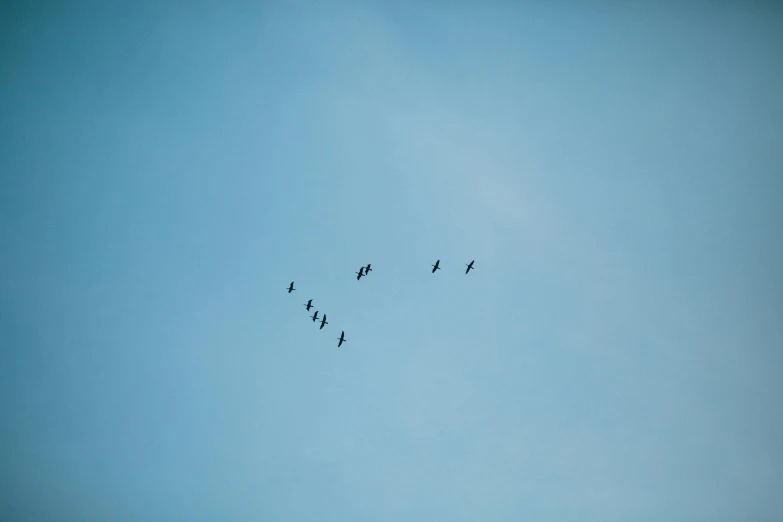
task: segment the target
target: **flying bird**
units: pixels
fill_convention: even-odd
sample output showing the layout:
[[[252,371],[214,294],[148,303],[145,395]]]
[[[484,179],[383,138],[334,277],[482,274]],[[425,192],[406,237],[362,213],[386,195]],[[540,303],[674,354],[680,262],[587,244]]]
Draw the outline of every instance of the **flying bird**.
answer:
[[[296,289],[294,289],[294,282],[292,281],[288,289],[288,293],[292,293],[291,292]]]
[[[358,276],[357,275],[357,280],[361,280],[359,279],[364,275],[363,270],[364,272],[364,267],[361,267],[359,272],[357,272]]]
[[[306,306],[306,310],[309,311],[312,306],[312,299],[310,299],[307,304],[303,305]]]
[[[371,265],[372,264],[368,264],[365,268],[365,275],[367,275],[371,270],[372,272]]]
[[[341,336],[339,339],[338,347],[340,347],[343,342],[347,342],[344,337],[344,331],[341,332]]]
[[[324,314],[321,322],[321,326],[320,326],[319,330],[323,328],[328,323],[326,320],[326,315]]]
[[[439,260],[437,260],[435,264],[436,265],[431,265],[433,266],[432,273],[435,273],[436,270],[440,269],[439,266]]]
[[[472,268],[473,270],[473,266],[474,260],[470,262],[472,263],[465,265],[468,267],[466,271],[466,275]]]
[[[315,322],[318,318],[318,311],[316,311],[312,317],[313,322]]]

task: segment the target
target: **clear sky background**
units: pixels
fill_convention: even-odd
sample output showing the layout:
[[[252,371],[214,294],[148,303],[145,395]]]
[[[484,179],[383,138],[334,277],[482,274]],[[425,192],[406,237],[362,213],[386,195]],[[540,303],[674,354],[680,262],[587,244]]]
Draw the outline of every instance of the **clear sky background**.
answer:
[[[416,5],[400,1],[371,4],[174,4],[133,8],[102,5],[3,7],[0,23],[0,521],[375,521],[710,522],[783,521],[783,11],[771,2],[574,3],[432,2]],[[302,305],[311,298],[330,323],[320,332]],[[354,272],[369,262],[375,271],[357,283]],[[349,342],[337,349],[341,329]]]

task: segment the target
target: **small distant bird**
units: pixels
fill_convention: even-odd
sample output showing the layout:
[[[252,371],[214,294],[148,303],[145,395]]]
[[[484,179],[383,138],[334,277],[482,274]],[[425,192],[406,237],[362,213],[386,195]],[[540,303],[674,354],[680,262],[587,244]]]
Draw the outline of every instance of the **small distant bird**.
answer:
[[[365,277],[371,270],[372,272],[371,265],[371,264],[368,264],[365,268]]]
[[[292,281],[288,289],[288,293],[292,293],[291,292],[296,289],[294,289],[294,282]]]
[[[363,270],[364,272],[364,267],[361,267],[359,272],[357,272],[358,276],[357,275],[357,280],[361,280],[359,279],[364,275]]]
[[[313,322],[315,322],[318,318],[318,311],[316,311],[312,317]]]
[[[326,316],[325,313],[322,319],[321,325],[319,329],[319,330],[323,328],[328,322],[326,320]]]
[[[306,306],[306,310],[309,311],[312,306],[312,299],[311,299],[303,306]]]
[[[439,260],[437,260],[435,264],[436,265],[431,265],[433,266],[432,273],[435,273],[436,270],[440,269],[439,266]]]
[[[337,340],[339,340],[338,347],[340,347],[343,342],[347,342],[344,337],[344,331],[341,332],[341,337]]]
[[[466,271],[466,275],[472,268],[473,270],[473,266],[474,260],[470,262],[472,263],[465,265],[468,267]]]

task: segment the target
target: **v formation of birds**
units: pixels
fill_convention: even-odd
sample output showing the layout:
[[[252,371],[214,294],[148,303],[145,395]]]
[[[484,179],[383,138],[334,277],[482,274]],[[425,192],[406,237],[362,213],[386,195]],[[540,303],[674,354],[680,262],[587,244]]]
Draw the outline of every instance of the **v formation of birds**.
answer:
[[[360,267],[360,271],[356,272],[358,281],[363,277],[365,277],[372,271],[371,264]],[[345,338],[344,331],[341,331],[341,336],[337,338],[339,348],[344,342],[348,342]],[[329,324],[326,320],[326,314],[324,313],[322,317],[319,329],[322,329]],[[308,313],[313,306],[313,299],[309,299],[305,306]],[[440,270],[439,261],[439,258],[433,266],[432,264],[432,273],[434,273],[438,270]],[[466,264],[467,268],[464,274],[468,274],[473,267],[474,261],[472,261],[468,264]],[[318,314],[320,311],[316,310],[311,318],[314,323],[319,319]],[[292,281],[287,289],[289,294],[296,289],[294,287],[294,281]]]

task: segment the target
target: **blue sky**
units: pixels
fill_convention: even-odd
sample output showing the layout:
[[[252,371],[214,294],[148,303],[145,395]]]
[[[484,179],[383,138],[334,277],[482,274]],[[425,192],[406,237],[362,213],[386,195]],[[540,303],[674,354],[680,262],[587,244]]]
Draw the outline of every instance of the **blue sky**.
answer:
[[[783,298],[783,210],[783,31],[781,11],[761,3],[615,4],[403,3],[265,4],[2,8],[0,38],[0,519],[17,521],[246,520],[303,521],[770,521],[783,519]],[[330,324],[319,332],[302,305],[311,298]],[[354,271],[368,262],[375,270],[357,283]],[[476,270],[464,276],[464,264],[474,259]],[[349,343],[335,347],[342,329]]]

